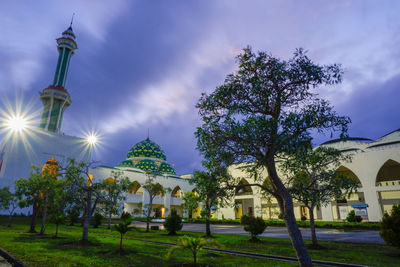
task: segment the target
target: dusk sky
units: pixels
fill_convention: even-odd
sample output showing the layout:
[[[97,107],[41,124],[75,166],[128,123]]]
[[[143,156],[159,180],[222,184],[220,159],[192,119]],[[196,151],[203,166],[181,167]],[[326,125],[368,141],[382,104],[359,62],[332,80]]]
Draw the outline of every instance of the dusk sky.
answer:
[[[79,48],[71,60],[66,86],[73,103],[64,113],[62,131],[70,135],[83,136],[85,131],[95,130],[101,134],[102,146],[97,149],[93,157],[104,165],[114,166],[125,159],[127,152],[133,145],[147,137],[150,128],[150,138],[161,146],[167,155],[167,161],[174,165],[178,174],[190,173],[201,167],[201,157],[196,149],[196,140],[193,133],[201,123],[195,105],[202,92],[210,92],[223,83],[225,76],[236,69],[234,57],[248,44],[256,51],[266,51],[277,57],[288,60],[298,46],[307,49],[311,59],[320,64],[341,63],[345,71],[343,84],[318,89],[319,94],[330,101],[338,112],[351,117],[350,136],[376,139],[400,127],[400,1],[265,1],[205,0],[135,1],[129,0],[91,1],[0,1],[0,96],[13,102],[16,95],[34,103],[37,111],[43,108],[38,93],[52,83],[58,55],[55,41],[69,25],[73,13],[75,13],[73,28]],[[316,136],[315,145],[328,140],[331,136]]]

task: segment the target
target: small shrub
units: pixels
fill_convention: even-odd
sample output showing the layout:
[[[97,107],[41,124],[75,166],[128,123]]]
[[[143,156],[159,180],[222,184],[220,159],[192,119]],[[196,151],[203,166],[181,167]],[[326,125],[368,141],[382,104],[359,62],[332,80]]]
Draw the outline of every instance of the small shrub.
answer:
[[[257,237],[257,235],[262,234],[266,228],[267,227],[267,223],[260,217],[249,216],[243,215],[241,218],[241,222],[244,226],[244,230],[250,233],[251,237],[250,241],[256,242],[260,240]]]
[[[101,225],[102,221],[103,217],[104,219],[103,215],[97,212],[93,215],[93,216],[91,220],[92,226],[95,228],[97,228]]]
[[[302,217],[301,215],[301,221],[306,221],[307,219],[307,217],[303,215]]]
[[[353,210],[349,212],[347,217],[346,218],[347,221],[350,222],[354,222],[358,223],[362,221],[362,217],[357,215],[355,215],[355,211]]]
[[[176,235],[176,231],[177,231],[181,230],[183,226],[182,219],[177,213],[178,212],[174,209],[172,209],[171,212],[166,219],[163,225],[169,233],[169,235]]]
[[[132,217],[130,213],[124,211],[124,213],[123,211],[120,217],[121,220],[124,221],[128,219],[131,219]]]
[[[281,220],[283,219],[283,214],[281,211],[278,215],[278,219],[282,219]]]
[[[396,205],[393,205],[390,215],[387,213],[385,213],[382,219],[380,235],[388,245],[391,245],[400,248],[400,204]]]

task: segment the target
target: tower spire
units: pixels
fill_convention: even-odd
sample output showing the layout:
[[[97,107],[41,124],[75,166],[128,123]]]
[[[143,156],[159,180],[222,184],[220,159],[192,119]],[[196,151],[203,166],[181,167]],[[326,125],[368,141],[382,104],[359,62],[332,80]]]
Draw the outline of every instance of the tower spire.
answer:
[[[72,29],[72,26],[74,14],[71,20],[70,27],[62,33],[61,37],[57,39],[57,46],[59,54],[53,84],[46,88],[40,93],[40,97],[44,106],[41,120],[40,127],[45,130],[59,133],[60,131],[63,114],[64,110],[72,103],[68,91],[64,88],[65,84],[71,57],[77,48],[77,45],[75,41],[75,35]]]
[[[73,13],[72,16],[70,24],[70,28],[72,28],[73,21],[75,13]]]

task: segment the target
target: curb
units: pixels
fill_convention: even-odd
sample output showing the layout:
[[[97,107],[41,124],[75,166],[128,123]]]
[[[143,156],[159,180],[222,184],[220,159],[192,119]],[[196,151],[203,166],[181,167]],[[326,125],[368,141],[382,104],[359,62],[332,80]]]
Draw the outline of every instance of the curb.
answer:
[[[8,263],[15,267],[28,267],[30,266],[21,261],[17,259],[10,254],[6,251],[0,247],[0,256],[1,256],[6,259]]]

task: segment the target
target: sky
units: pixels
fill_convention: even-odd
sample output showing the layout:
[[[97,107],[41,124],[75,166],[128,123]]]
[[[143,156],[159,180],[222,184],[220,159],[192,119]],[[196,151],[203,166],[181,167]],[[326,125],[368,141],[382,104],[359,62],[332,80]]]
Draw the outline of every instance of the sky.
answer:
[[[150,138],[162,147],[178,174],[190,173],[201,168],[201,157],[196,149],[195,131],[201,121],[195,106],[202,92],[211,92],[224,82],[225,77],[236,69],[235,58],[241,49],[249,45],[256,51],[266,51],[279,58],[289,59],[297,47],[305,48],[314,62],[321,64],[341,63],[345,71],[343,82],[339,85],[318,88],[319,95],[329,100],[339,114],[349,116],[352,121],[349,130],[350,136],[376,139],[400,127],[400,21],[398,17],[400,1],[338,1],[207,0],[155,0],[151,1],[115,0],[23,1],[2,0],[0,4],[0,89],[2,103],[20,98],[34,106],[33,111],[40,112],[42,106],[38,93],[52,83],[58,55],[55,41],[68,26],[74,12],[73,29],[77,38],[78,49],[72,58],[65,87],[71,95],[72,104],[64,113],[62,131],[69,135],[82,136],[89,131],[96,131],[100,136],[101,144],[92,156],[103,165],[114,166],[125,159],[127,153],[134,144],[145,139],[149,130]],[[329,140],[331,136],[317,135],[313,141],[317,144]]]

